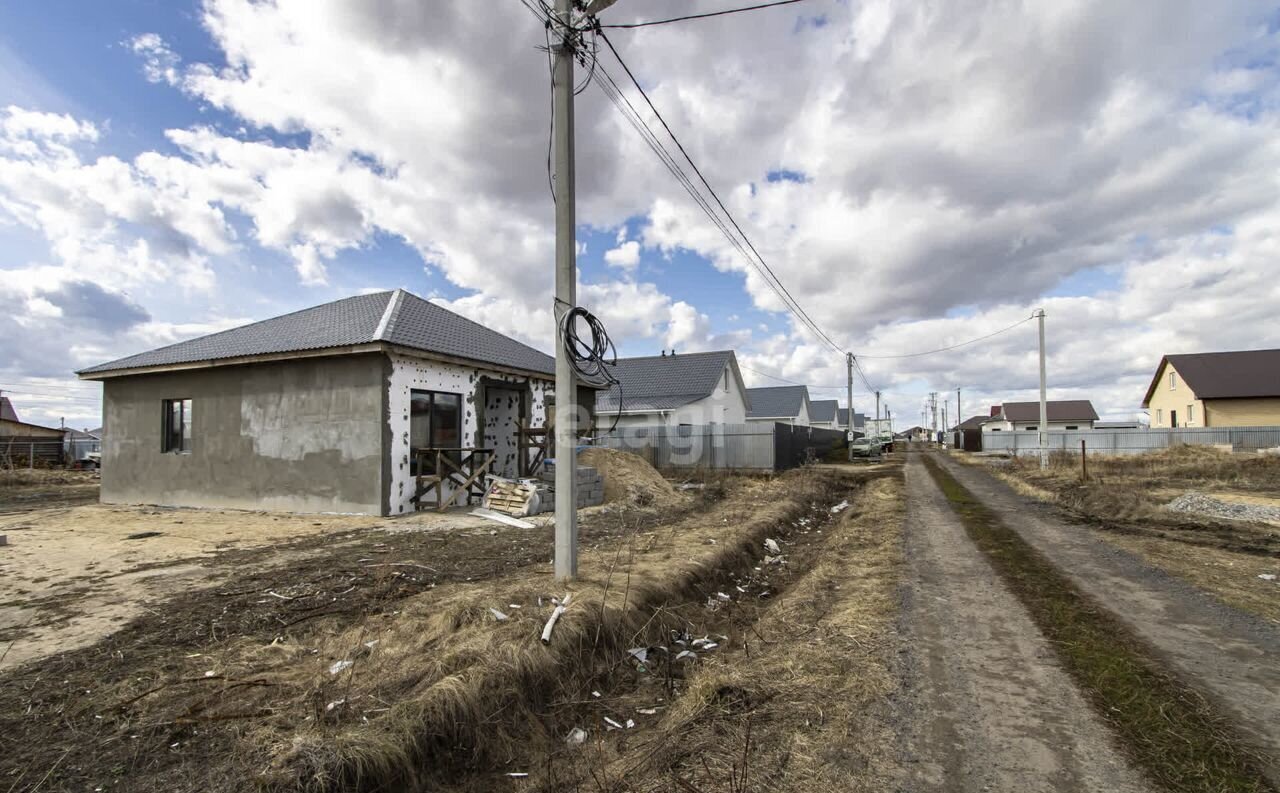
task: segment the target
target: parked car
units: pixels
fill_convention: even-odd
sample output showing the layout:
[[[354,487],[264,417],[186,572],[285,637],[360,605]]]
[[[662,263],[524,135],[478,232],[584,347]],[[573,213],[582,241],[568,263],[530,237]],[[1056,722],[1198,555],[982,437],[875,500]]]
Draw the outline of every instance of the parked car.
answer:
[[[863,437],[854,441],[849,447],[850,455],[850,459],[861,457],[871,458],[880,455],[882,447],[879,439],[868,437]]]

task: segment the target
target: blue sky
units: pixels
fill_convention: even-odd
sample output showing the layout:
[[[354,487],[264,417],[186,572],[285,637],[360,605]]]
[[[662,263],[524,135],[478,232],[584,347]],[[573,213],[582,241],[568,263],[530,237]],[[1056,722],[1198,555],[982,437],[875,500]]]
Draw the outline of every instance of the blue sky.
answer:
[[[1278,279],[1268,231],[1276,219],[1277,10],[1269,4],[1231,0],[1212,9],[1177,0],[1157,20],[1139,10],[1080,0],[1063,7],[1009,10],[993,0],[963,0],[926,17],[889,2],[813,2],[809,5],[612,36],[666,118],[788,289],[840,347],[870,356],[922,351],[985,335],[1044,306],[1049,315],[1051,394],[1093,399],[1108,417],[1132,417],[1150,369],[1164,352],[1280,344],[1267,322]],[[540,28],[516,2],[480,19],[465,2],[374,8],[355,1],[54,2],[0,6],[0,151],[0,303],[16,353],[0,363],[0,381],[34,420],[93,423],[93,386],[67,376],[76,367],[370,289],[405,287],[546,349],[553,213],[546,183],[547,86]],[[843,356],[799,327],[758,274],[712,228],[602,94],[590,88],[578,98],[580,284],[584,303],[609,323],[624,355],[733,346],[747,369],[821,386],[844,382]],[[980,403],[1029,397],[1035,390],[1034,344],[1015,330],[957,353],[908,359],[864,359],[867,373],[900,415],[911,415],[927,392],[963,386]],[[662,0],[613,14],[644,16],[687,6]],[[90,319],[68,310],[98,300]],[[860,384],[854,407],[870,401]]]

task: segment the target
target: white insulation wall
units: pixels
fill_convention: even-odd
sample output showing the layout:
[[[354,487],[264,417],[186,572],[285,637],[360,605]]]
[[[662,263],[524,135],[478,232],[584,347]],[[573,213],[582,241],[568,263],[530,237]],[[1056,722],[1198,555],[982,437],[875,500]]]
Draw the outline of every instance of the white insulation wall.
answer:
[[[416,491],[410,465],[410,394],[411,390],[427,390],[462,395],[462,422],[461,445],[472,446],[476,443],[477,417],[475,402],[481,378],[509,382],[515,389],[522,389],[529,382],[531,393],[529,404],[532,426],[544,426],[546,417],[545,396],[553,387],[549,381],[528,378],[485,369],[391,354],[392,369],[389,384],[389,422],[391,433],[390,463],[391,473],[389,508],[392,515],[415,511],[415,506],[410,500]]]

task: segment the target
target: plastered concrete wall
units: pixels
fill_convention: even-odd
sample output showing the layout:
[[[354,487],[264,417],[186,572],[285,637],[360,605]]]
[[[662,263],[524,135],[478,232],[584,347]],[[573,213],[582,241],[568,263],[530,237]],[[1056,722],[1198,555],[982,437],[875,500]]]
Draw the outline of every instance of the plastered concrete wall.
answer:
[[[1251,426],[1273,426],[1280,425],[1280,398],[1242,398],[1240,399],[1222,399],[1210,400],[1204,403],[1208,409],[1208,426],[1214,427]]]
[[[458,394],[462,395],[462,443],[468,446],[485,446],[484,433],[477,434],[477,392],[482,380],[501,381],[516,389],[523,389],[527,382],[530,388],[528,401],[532,426],[543,426],[546,418],[545,398],[552,385],[546,381],[505,374],[495,371],[393,354],[390,358],[390,369],[386,386],[388,397],[387,426],[390,443],[390,468],[388,506],[390,514],[403,514],[417,509],[411,501],[417,487],[410,467],[410,391],[417,389]]]
[[[127,377],[104,382],[105,439],[103,444],[102,501],[110,503],[143,503],[182,506],[376,514],[382,511],[384,356],[374,354],[257,364]],[[189,454],[162,453],[162,399],[192,398],[192,448]]]

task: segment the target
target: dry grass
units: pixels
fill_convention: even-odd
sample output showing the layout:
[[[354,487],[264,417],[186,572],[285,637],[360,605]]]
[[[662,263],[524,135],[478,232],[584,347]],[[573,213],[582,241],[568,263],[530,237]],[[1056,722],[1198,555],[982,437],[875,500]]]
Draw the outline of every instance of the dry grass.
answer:
[[[83,700],[68,703],[68,717],[88,719],[108,742],[155,747],[159,739],[176,752],[216,739],[232,742],[221,762],[199,766],[141,754],[122,764],[114,789],[143,790],[180,789],[198,779],[202,790],[241,790],[246,778],[266,788],[296,790],[414,790],[503,765],[512,756],[564,745],[546,708],[578,698],[582,689],[628,670],[618,664],[627,646],[654,643],[669,632],[679,608],[706,602],[706,590],[723,586],[727,573],[752,568],[764,537],[829,503],[841,480],[836,472],[794,472],[775,481],[734,484],[724,505],[664,525],[647,520],[581,558],[582,578],[566,589],[573,595],[548,647],[537,640],[555,595],[565,594],[538,564],[481,583],[454,582],[423,592],[372,604],[360,619],[326,616],[320,603],[314,620],[305,615],[268,642],[259,634],[213,640],[195,653],[180,647],[126,676],[103,681]],[[390,582],[401,560],[379,557]],[[498,622],[488,609],[505,611],[509,619]],[[329,671],[336,661],[352,662],[335,674]],[[294,597],[284,589],[268,597]]]
[[[690,678],[688,688],[662,720],[659,739],[638,746],[615,763],[618,777],[630,780],[625,789],[656,792],[677,789],[708,791],[772,790],[778,791],[849,790],[891,790],[893,730],[883,717],[885,702],[895,686],[888,659],[901,561],[900,537],[904,511],[901,479],[895,476],[870,483],[840,519],[827,525],[827,538],[817,546],[814,565],[789,587],[747,634],[745,651],[710,661]]]

